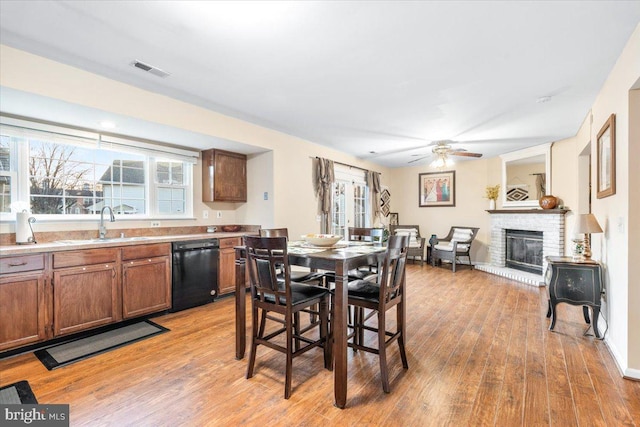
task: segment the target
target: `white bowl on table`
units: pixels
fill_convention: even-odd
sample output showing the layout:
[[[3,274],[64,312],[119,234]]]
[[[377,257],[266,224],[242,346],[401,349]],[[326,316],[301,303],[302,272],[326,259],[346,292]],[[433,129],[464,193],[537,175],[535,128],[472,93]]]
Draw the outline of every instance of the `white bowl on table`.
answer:
[[[315,246],[325,247],[329,247],[334,245],[343,238],[338,235],[324,234],[308,234],[300,236],[309,244]]]

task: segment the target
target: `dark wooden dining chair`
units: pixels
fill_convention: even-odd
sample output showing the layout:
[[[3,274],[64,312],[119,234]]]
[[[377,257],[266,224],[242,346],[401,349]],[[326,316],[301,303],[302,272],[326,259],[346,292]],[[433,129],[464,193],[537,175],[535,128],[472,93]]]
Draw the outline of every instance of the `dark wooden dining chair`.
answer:
[[[406,320],[404,316],[405,290],[405,271],[408,252],[409,236],[390,236],[385,257],[380,273],[375,281],[369,279],[353,281],[348,284],[348,305],[355,307],[353,327],[354,331],[348,345],[354,349],[379,354],[379,359],[383,392],[390,393],[387,362],[387,349],[394,341],[398,342],[399,349],[403,367],[408,370],[408,364],[405,349],[404,324]],[[395,306],[397,319],[395,331],[388,331],[386,321],[387,311]],[[364,330],[372,331],[377,334],[377,348],[366,346],[364,342]],[[377,317],[377,325],[366,324],[367,320],[375,316]],[[365,318],[364,309],[372,310]]]
[[[351,227],[348,228],[348,241],[357,241],[378,243],[382,243],[382,240],[384,229],[380,228]]]
[[[258,345],[263,345],[286,354],[285,391],[284,396],[286,400],[291,396],[292,382],[292,360],[315,347],[324,348],[324,364],[327,369],[332,369],[330,341],[328,337],[329,299],[329,292],[325,287],[293,282],[291,281],[287,250],[287,237],[258,237],[246,236],[245,241],[251,292],[252,320],[252,338],[247,375],[247,380],[253,376]],[[296,314],[304,310],[308,310],[317,305],[319,322],[311,324],[309,328],[302,328],[295,324]],[[268,320],[280,323],[281,327],[274,331],[269,331],[265,336],[266,324]],[[285,345],[273,340],[283,334],[285,338]],[[318,338],[309,337],[307,332],[312,332],[318,328]],[[283,280],[278,280],[277,276],[279,268],[284,272]],[[299,349],[294,341],[300,341],[306,344]]]
[[[313,284],[325,286],[325,274],[316,271],[292,270],[289,272],[291,281],[296,282]],[[273,228],[271,229],[260,229],[258,234],[262,237],[286,237],[289,241],[288,228]],[[301,324],[299,312],[294,315],[295,324],[294,322],[295,332],[298,336],[301,332],[300,327]],[[317,323],[318,319],[316,315],[317,311],[317,306],[308,311],[310,315],[309,318],[311,323]],[[295,348],[296,350],[300,348],[300,341],[295,339]],[[278,274],[278,280],[283,280],[283,274],[281,270]]]
[[[384,229],[380,228],[350,227],[348,229],[348,242],[357,242],[378,244],[382,244]],[[377,265],[370,265],[350,270],[348,273],[348,280],[351,281],[365,278],[377,273]],[[332,272],[325,272],[325,279],[327,283],[335,283],[335,274]]]
[[[295,282],[322,284],[324,276],[323,273],[308,271],[294,270],[290,272],[291,280]],[[260,229],[259,232],[260,237],[286,237],[288,242],[289,237],[287,228],[275,228],[271,229]]]

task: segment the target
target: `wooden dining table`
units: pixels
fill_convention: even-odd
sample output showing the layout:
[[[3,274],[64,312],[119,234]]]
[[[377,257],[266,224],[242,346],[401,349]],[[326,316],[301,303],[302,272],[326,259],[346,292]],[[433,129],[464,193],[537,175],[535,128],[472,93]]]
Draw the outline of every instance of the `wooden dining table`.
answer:
[[[379,264],[384,260],[386,247],[359,244],[341,245],[330,248],[313,248],[294,244],[288,250],[288,257],[290,265],[307,267],[313,270],[331,271],[335,273],[335,295],[334,312],[332,317],[334,337],[334,390],[335,406],[342,408],[346,407],[347,393],[347,375],[348,371],[347,358],[347,316],[348,308],[347,287],[348,281],[347,272],[358,267]],[[235,247],[236,253],[236,358],[240,359],[244,358],[246,343],[246,302],[245,259],[246,253],[243,246]]]

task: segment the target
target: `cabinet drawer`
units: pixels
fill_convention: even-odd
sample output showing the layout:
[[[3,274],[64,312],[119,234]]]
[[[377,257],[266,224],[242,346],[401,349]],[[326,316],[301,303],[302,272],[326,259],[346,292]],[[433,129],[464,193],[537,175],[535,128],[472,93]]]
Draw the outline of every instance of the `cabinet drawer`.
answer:
[[[57,252],[53,254],[53,268],[55,269],[76,266],[80,266],[105,263],[114,263],[117,259],[118,248],[110,248],[108,249],[89,249],[77,251],[61,252]]]
[[[159,244],[138,245],[123,247],[122,250],[122,257],[123,261],[133,259],[150,258],[170,255],[171,251],[170,243],[157,243]]]
[[[20,272],[43,270],[44,268],[44,254],[35,254],[29,255],[0,258],[0,274],[8,274]]]
[[[221,249],[228,248],[233,248],[233,247],[241,245],[241,237],[237,237],[233,238],[223,238],[219,239],[219,245]]]

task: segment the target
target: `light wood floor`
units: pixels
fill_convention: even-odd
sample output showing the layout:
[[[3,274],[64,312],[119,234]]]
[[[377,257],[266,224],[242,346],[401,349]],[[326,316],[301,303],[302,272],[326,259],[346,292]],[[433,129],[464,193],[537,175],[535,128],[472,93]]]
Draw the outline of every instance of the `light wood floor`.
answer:
[[[640,383],[622,379],[604,343],[582,333],[586,328],[579,307],[561,304],[555,333],[547,330],[545,290],[465,268],[454,274],[447,270],[408,265],[408,329],[407,346],[409,370],[403,371],[396,345],[389,354],[391,392],[385,395],[380,385],[378,360],[375,355],[349,352],[349,380],[347,408],[341,411],[333,406],[332,373],[323,369],[321,350],[314,350],[294,360],[292,398],[283,400],[284,362],[282,355],[268,349],[259,349],[255,377],[245,380],[246,360],[234,360],[234,331],[233,298],[227,298],[209,305],[153,319],[172,331],[54,371],[47,371],[31,353],[0,360],[0,385],[28,379],[40,403],[70,403],[71,426],[238,426],[321,425],[457,426],[476,425],[521,426],[546,425],[563,426],[640,425]]]

